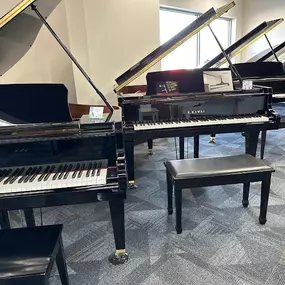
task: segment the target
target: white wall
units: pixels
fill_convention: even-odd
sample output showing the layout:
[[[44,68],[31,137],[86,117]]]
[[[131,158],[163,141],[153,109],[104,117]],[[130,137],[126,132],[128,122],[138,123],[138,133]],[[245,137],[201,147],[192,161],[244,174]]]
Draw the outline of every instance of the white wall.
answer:
[[[76,102],[76,96],[74,88],[74,84],[72,66],[69,59],[61,48],[50,34],[45,27],[42,27],[34,43],[28,52],[8,71],[4,75],[0,77],[0,83],[64,83],[69,90],[69,102]],[[63,1],[49,17],[50,24],[55,27],[56,31],[63,41],[69,46],[69,42],[66,21],[65,6]]]
[[[271,20],[279,18],[285,18],[285,0],[244,0],[243,28],[243,33],[245,34],[258,25],[265,21]],[[243,52],[242,59],[245,61],[256,55],[258,53],[269,47],[267,43],[265,38],[263,37]],[[268,37],[273,45],[281,43],[285,41],[285,23],[283,23],[268,33]]]
[[[161,4],[179,7],[200,12],[204,12],[213,7],[217,8],[230,2],[229,0],[160,0],[115,0],[63,0],[51,15],[48,20],[99,88],[106,95],[112,104],[117,104],[117,98],[113,91],[115,79],[149,53],[160,45],[159,32],[159,5]],[[24,82],[64,82],[70,90],[70,102],[89,104],[101,103],[100,99],[90,87],[87,82],[77,70],[75,66],[71,65],[70,61],[54,40],[43,27],[30,51],[9,71],[0,79],[1,83]],[[236,6],[224,16],[232,17],[238,21],[237,37],[241,36],[241,19],[243,8],[243,0],[236,0]],[[145,84],[145,75],[141,75],[133,84]],[[152,70],[160,69],[159,63]]]

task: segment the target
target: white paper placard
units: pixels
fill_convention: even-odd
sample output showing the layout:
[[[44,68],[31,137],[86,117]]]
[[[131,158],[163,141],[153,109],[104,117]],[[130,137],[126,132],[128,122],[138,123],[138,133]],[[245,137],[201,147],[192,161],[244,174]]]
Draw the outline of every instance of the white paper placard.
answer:
[[[103,115],[104,107],[97,107],[91,106],[90,109],[89,114],[89,118],[96,119],[102,119],[103,117]]]
[[[253,81],[251,80],[243,80],[243,84],[242,89],[244,90],[248,90],[253,89]]]

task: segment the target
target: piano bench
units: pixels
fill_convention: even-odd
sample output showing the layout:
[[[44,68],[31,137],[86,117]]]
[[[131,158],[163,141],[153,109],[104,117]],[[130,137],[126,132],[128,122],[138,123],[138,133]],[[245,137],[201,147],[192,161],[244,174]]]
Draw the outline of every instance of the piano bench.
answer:
[[[56,261],[61,281],[63,285],[68,285],[69,283],[66,264],[64,256],[61,233],[62,231],[62,225],[53,225],[49,226],[45,226],[28,228],[21,228],[5,230],[0,230],[0,284],[11,285],[33,285],[31,284],[44,285],[49,284],[48,281],[54,262]]]
[[[182,224],[181,220],[182,212],[182,190],[186,188],[197,187],[202,187],[223,185],[243,183],[243,198],[242,203],[244,207],[247,207],[249,203],[248,201],[250,182],[262,182],[261,191],[260,215],[259,220],[260,224],[265,224],[271,180],[271,173],[275,171],[262,160],[247,154],[244,155],[193,159],[179,160],[174,160],[165,162],[167,181],[168,203],[168,213],[171,215],[173,211],[172,201],[173,197],[173,187],[174,189],[176,212],[176,230],[178,234],[182,233]]]

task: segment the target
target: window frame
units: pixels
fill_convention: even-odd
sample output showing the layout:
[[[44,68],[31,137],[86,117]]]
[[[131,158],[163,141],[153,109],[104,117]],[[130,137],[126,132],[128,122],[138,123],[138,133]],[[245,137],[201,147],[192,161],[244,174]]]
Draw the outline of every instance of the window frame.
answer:
[[[195,16],[197,18],[203,14],[204,13],[196,12],[191,10],[185,9],[178,7],[169,6],[165,5],[160,5],[160,7],[159,11],[163,10],[169,12],[173,12],[187,14],[193,16]],[[224,16],[219,18],[228,22],[228,40],[229,46],[232,44],[233,40],[233,24],[234,18]],[[198,67],[201,63],[200,64],[201,58],[201,47],[200,32],[198,32],[196,36],[197,36],[196,47],[196,66]],[[161,28],[160,26],[160,30],[161,32]]]

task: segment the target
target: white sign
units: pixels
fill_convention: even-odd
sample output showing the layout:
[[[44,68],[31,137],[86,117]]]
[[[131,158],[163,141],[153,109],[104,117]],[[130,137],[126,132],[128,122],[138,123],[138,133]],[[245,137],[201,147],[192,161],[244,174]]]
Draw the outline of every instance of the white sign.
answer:
[[[104,107],[97,107],[91,106],[90,109],[89,114],[89,118],[96,119],[102,119],[103,117],[103,115]]]

